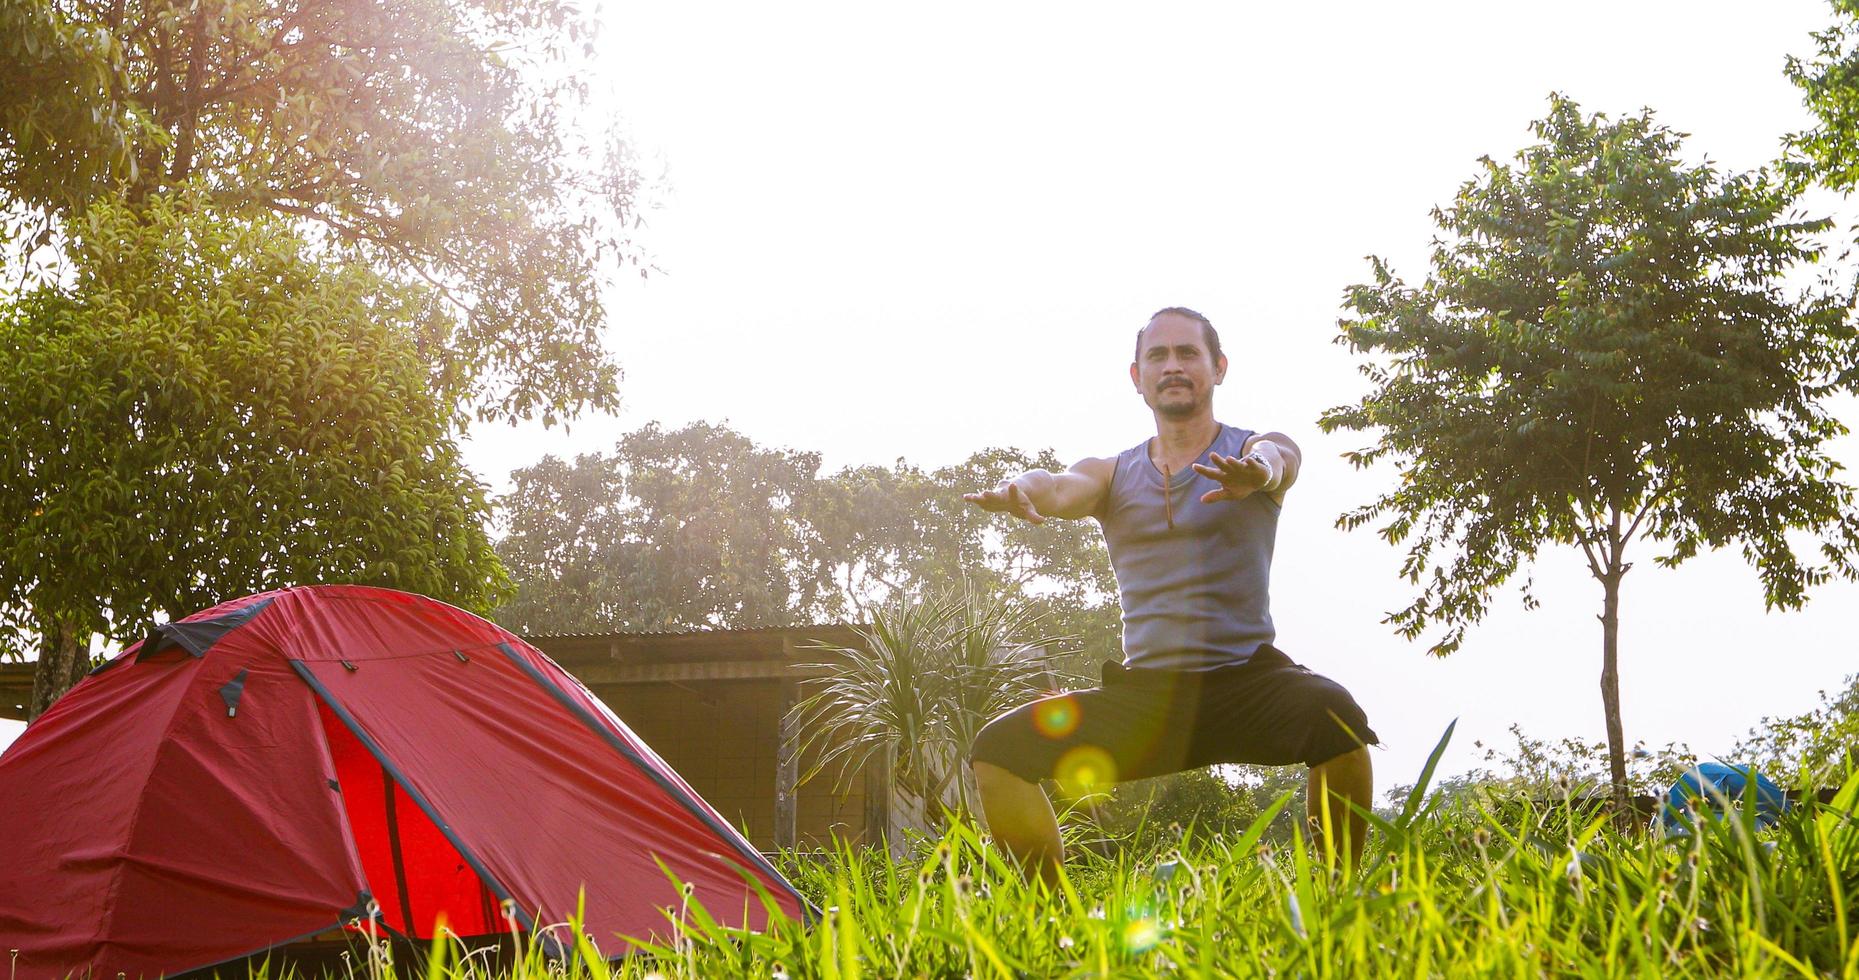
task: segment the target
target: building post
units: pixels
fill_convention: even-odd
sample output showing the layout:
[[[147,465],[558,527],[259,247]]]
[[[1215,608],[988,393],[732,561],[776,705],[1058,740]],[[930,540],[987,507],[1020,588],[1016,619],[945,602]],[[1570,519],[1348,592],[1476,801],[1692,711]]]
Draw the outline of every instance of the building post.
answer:
[[[895,853],[891,814],[894,789],[892,784],[889,754],[881,752],[873,755],[867,765],[864,780],[864,841],[866,845],[877,845]]]
[[[791,849],[797,846],[797,787],[799,744],[799,723],[792,710],[797,700],[796,684],[793,680],[780,680],[778,735],[776,754],[774,839],[777,849]]]

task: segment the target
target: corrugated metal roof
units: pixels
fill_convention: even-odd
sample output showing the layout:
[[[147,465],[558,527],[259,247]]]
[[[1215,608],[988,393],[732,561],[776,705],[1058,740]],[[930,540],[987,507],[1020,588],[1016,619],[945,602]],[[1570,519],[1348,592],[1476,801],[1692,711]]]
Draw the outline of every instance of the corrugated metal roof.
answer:
[[[658,631],[624,631],[565,633],[548,632],[521,634],[525,640],[587,640],[598,639],[611,640],[676,638],[710,636],[723,638],[776,635],[786,633],[825,630],[851,630],[865,627],[869,624],[837,623],[823,623],[797,626],[738,628],[694,628]]]

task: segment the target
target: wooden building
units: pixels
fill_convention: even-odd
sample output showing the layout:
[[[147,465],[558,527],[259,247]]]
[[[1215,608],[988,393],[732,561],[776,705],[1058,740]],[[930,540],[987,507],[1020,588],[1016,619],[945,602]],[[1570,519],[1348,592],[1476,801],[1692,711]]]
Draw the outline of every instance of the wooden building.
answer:
[[[918,807],[895,797],[887,772],[876,766],[848,774],[825,770],[802,786],[797,782],[813,760],[800,758],[801,738],[788,709],[809,692],[801,684],[816,673],[799,665],[830,659],[814,643],[853,647],[861,640],[848,626],[533,636],[525,638],[578,677],[695,789],[759,848],[829,846],[833,838],[869,844],[894,844]]]
[[[36,665],[31,662],[0,663],[0,720],[26,721],[27,717],[27,707],[30,702],[33,688],[33,676]]]

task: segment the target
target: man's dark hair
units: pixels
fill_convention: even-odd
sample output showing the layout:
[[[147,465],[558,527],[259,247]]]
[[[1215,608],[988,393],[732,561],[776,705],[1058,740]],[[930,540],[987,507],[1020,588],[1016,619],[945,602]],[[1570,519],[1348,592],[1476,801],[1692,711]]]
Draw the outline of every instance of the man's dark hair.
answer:
[[[1196,311],[1185,307],[1174,306],[1159,310],[1149,318],[1149,322],[1164,314],[1174,314],[1186,317],[1199,322],[1202,328],[1204,346],[1209,350],[1212,360],[1216,365],[1223,355],[1218,334],[1207,317]],[[1136,339],[1135,359],[1140,361],[1142,352],[1142,337],[1149,323],[1139,329]]]

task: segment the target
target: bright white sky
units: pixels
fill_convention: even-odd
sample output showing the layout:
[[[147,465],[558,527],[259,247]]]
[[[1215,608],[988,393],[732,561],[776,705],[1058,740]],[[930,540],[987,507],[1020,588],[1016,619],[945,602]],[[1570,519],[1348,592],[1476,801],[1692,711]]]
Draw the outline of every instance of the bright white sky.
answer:
[[[1213,318],[1234,361],[1215,408],[1223,421],[1291,433],[1307,461],[1281,521],[1273,605],[1284,648],[1353,689],[1383,739],[1379,782],[1410,782],[1446,724],[1461,720],[1447,772],[1475,764],[1474,738],[1505,744],[1512,721],[1534,736],[1601,738],[1599,592],[1575,553],[1551,553],[1537,569],[1542,609],[1526,613],[1508,596],[1458,655],[1437,661],[1378,623],[1408,595],[1394,575],[1399,556],[1370,533],[1334,530],[1337,513],[1374,495],[1388,472],[1354,473],[1337,455],[1362,440],[1318,433],[1317,414],[1364,391],[1347,353],[1331,343],[1344,287],[1367,278],[1366,254],[1386,255],[1411,280],[1424,276],[1432,205],[1447,202],[1484,154],[1505,157],[1524,144],[1552,89],[1617,115],[1651,105],[1664,123],[1691,134],[1690,151],[1737,170],[1761,165],[1806,117],[1781,68],[1831,18],[1823,2],[1578,2],[1524,6],[1483,2],[1100,6],[1072,4],[760,5],[622,4],[609,12],[601,65],[641,150],[668,167],[671,185],[645,236],[661,275],[614,284],[609,342],[627,372],[619,418],[579,421],[569,435],[532,428],[480,431],[467,451],[480,476],[502,489],[509,471],[552,453],[607,451],[618,434],[648,422],[725,421],[765,445],[824,451],[828,468],[898,459],[938,466],[987,446],[1054,447],[1066,458],[1113,453],[1151,434],[1150,418],[1125,377],[1134,331],[1156,307],[1188,304]],[[1803,711],[1859,665],[1859,586],[1825,587],[1802,613],[1765,615],[1755,575],[1734,555],[1712,555],[1664,572],[1642,550],[1623,597],[1623,697],[1628,741],[1685,741],[1709,758],[1764,716]],[[1841,456],[1859,467],[1859,445],[1848,439]]]

